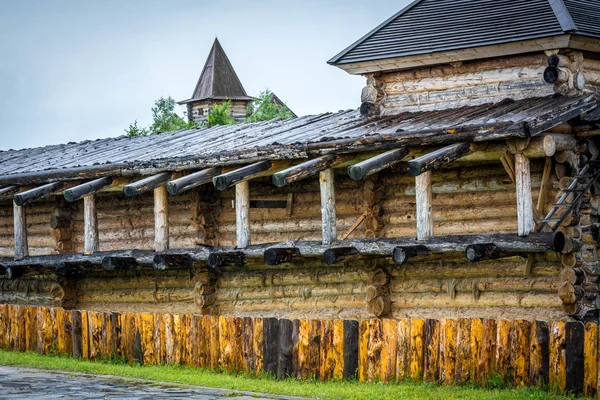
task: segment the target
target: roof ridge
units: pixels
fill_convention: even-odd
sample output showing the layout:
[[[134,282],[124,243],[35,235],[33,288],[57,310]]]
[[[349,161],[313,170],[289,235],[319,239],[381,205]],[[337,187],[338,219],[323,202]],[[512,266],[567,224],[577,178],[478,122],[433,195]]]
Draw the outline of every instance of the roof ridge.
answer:
[[[563,1],[564,0],[548,0],[549,3],[560,25],[564,32],[578,31],[578,29],[572,17],[570,12]]]

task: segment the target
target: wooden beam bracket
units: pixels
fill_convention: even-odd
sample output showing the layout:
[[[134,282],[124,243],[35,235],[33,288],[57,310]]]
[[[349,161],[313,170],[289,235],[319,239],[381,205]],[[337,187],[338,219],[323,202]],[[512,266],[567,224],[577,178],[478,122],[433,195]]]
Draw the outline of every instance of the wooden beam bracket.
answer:
[[[164,172],[145,178],[127,185],[124,187],[123,192],[126,197],[131,198],[148,192],[153,190],[158,187],[167,183],[171,178],[172,174],[169,172]]]

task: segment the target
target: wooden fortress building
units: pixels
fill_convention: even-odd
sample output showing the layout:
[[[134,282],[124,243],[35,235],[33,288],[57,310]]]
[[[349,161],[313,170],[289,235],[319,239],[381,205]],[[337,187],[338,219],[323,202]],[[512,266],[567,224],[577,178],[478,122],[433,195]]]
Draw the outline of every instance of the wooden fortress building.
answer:
[[[475,317],[515,319],[598,319],[600,236],[600,147],[597,139],[600,134],[600,24],[600,2],[577,0],[517,0],[513,1],[419,0],[395,15],[328,62],[336,67],[367,78],[360,109],[282,120],[199,129],[132,138],[121,137],[37,148],[0,152],[0,302],[96,311],[173,313],[298,318],[420,318]],[[212,101],[222,100],[221,87],[235,86],[240,104],[249,100],[217,40],[188,106],[195,120]],[[226,65],[227,82],[216,65]]]

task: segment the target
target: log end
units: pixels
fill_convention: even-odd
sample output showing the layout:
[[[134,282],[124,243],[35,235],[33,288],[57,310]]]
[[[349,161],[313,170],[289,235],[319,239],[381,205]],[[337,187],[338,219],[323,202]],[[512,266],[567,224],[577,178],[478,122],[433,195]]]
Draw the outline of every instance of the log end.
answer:
[[[66,201],[71,202],[73,202],[78,199],[71,189],[66,189],[64,192],[64,197]]]
[[[543,75],[545,83],[553,84],[557,82],[559,78],[560,74],[560,72],[557,66],[552,65],[548,67],[544,71]]]
[[[379,297],[367,302],[367,311],[372,315],[377,317],[381,317],[390,314],[391,310],[391,302],[389,298],[385,297]]]
[[[554,233],[553,242],[553,246],[552,250],[556,251],[557,252],[561,252],[565,249],[566,240],[565,236],[563,232],[558,231]]]
[[[167,191],[171,196],[176,196],[179,194],[179,190],[176,184],[172,182],[168,182],[166,185]]]
[[[408,162],[407,167],[407,171],[409,176],[417,177],[418,176],[422,174],[421,167],[420,163],[416,162],[413,161],[415,160],[412,160]]]
[[[398,265],[402,265],[403,264],[407,261],[408,257],[406,252],[403,248],[399,247],[395,247],[393,251],[392,256],[393,261]]]
[[[361,166],[355,165],[353,166],[348,167],[348,174],[350,178],[356,181],[362,180],[364,177],[364,172]]]
[[[221,175],[213,178],[213,184],[217,190],[223,191],[224,190],[228,189],[230,186],[230,182],[228,178],[228,177]]]
[[[5,267],[6,275],[9,280],[17,279],[23,276],[24,272],[24,267],[22,266],[7,266],[9,267]]]
[[[278,187],[282,187],[286,185],[285,177],[284,175],[279,173],[276,173],[272,175],[272,182],[274,185]]]
[[[133,187],[129,186],[125,186],[123,189],[123,192],[126,198],[131,198],[135,197],[136,193],[136,189]]]
[[[153,259],[153,266],[155,270],[160,271],[164,271],[168,269],[168,267],[163,256],[162,258],[161,255],[155,255]]]
[[[337,261],[337,255],[334,249],[329,249],[325,251],[323,257],[324,262],[329,265],[335,264]]]

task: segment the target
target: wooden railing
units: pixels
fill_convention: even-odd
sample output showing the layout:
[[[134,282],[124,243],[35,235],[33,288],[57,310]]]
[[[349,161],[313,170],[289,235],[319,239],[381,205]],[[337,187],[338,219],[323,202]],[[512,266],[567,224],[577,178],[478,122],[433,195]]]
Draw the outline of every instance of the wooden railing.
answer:
[[[236,372],[253,371],[258,374],[269,373],[280,378],[289,376],[301,379],[315,378],[322,380],[357,378],[362,381],[391,381],[407,379],[432,382],[446,385],[471,381],[483,384],[493,380],[520,386],[546,385],[553,389],[596,396],[598,384],[598,324],[580,322],[472,319],[338,320],[293,320],[269,318],[237,318],[226,316],[177,315],[153,313],[106,313],[20,305],[0,305],[0,348],[17,351],[36,351],[42,354],[56,353],[89,359],[100,359],[118,356],[145,364],[180,364],[195,367]]]

